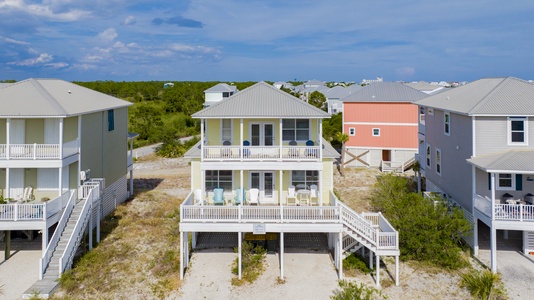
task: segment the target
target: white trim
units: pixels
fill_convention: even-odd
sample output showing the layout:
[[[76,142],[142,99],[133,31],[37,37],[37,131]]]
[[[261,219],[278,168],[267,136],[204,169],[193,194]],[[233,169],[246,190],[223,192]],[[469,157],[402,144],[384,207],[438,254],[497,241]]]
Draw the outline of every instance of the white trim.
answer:
[[[507,120],[507,141],[509,146],[516,146],[523,145],[528,146],[528,117],[508,117]],[[512,142],[511,138],[512,139],[511,135],[512,131],[511,124],[512,121],[523,121],[523,127],[524,141],[522,142]]]
[[[444,125],[444,134],[448,136],[450,136],[451,128],[451,116],[450,112],[444,112],[443,127]],[[447,121],[448,118],[448,123]]]
[[[344,122],[345,125],[375,125],[394,126],[416,126],[420,125],[416,122],[417,123],[403,123],[385,122]]]
[[[379,137],[380,135],[380,128],[372,128],[372,136],[375,137]],[[378,130],[378,133],[376,134],[375,135],[375,130]]]
[[[355,136],[356,130],[354,127],[350,127],[349,130],[349,136]]]
[[[376,147],[358,146],[346,146],[346,148],[347,150],[352,149],[371,150],[381,150],[386,148],[384,147]],[[406,151],[418,151],[418,148],[397,148],[387,147],[387,150]]]
[[[297,124],[297,120],[302,120],[302,118],[282,118],[282,133],[281,140],[284,141],[292,141],[290,140],[284,140],[283,134],[284,130],[283,124],[283,120],[291,120],[295,121],[295,127],[293,128],[294,132],[294,140],[297,141],[303,141],[305,142],[311,139],[312,128],[311,119],[307,119],[308,123],[308,134],[307,139],[303,140],[301,140],[297,139],[297,130],[298,128],[296,122]],[[285,129],[288,130],[290,129]]]
[[[435,159],[436,167],[436,172],[440,177],[442,174],[442,169],[443,165],[442,160],[442,152],[440,148],[436,148],[436,161]],[[439,165],[439,169],[438,167]]]
[[[509,173],[497,173],[496,183],[496,190],[498,190],[511,191],[509,190],[515,191],[516,189],[516,178],[515,174]],[[510,175],[511,182],[511,186],[509,187],[503,186],[502,188],[500,185],[500,175]]]
[[[472,157],[475,157],[476,155],[476,129],[475,131],[476,125],[476,117],[474,116],[472,116]]]
[[[434,114],[434,108],[427,108],[428,114],[428,115],[433,116]]]

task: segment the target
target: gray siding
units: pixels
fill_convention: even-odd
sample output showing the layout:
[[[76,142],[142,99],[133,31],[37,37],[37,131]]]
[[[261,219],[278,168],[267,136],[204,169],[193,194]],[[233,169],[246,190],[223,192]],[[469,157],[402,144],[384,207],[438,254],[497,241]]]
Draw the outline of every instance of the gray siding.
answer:
[[[508,146],[508,121],[507,117],[476,117],[475,122],[475,137],[476,141],[475,150],[476,151],[475,156],[497,152],[507,151],[514,149],[520,149],[531,148],[534,143],[534,120],[529,117],[528,126],[528,135],[529,146]]]
[[[63,122],[63,136],[64,142],[68,142],[76,139],[78,135],[78,117],[68,117],[70,118],[65,118]]]
[[[104,112],[98,112],[96,113],[88,114],[82,116],[81,143],[81,170],[91,169],[90,175],[94,178],[103,178],[103,132]]]
[[[495,190],[495,198],[498,200],[502,198],[503,194],[508,193],[512,195],[517,199],[522,198],[528,193],[534,193],[534,181],[527,181],[527,176],[534,177],[531,175],[522,174],[522,187],[521,191],[515,190]],[[489,174],[479,169],[476,169],[476,192],[478,195],[485,196],[491,199],[491,192],[489,188]],[[496,184],[498,179],[496,178]]]
[[[6,130],[6,119],[0,119],[0,144],[5,144],[7,143]]]
[[[465,160],[471,157],[472,149],[472,130],[470,117],[451,113],[450,136],[444,134],[444,111],[435,110],[433,117],[427,114],[425,128],[426,133],[425,138],[427,143],[431,145],[432,149],[431,162],[431,168],[424,171],[427,178],[438,187],[453,198],[468,211],[471,211],[472,191],[471,181],[472,175],[471,166]],[[441,149],[441,176],[436,173],[436,149]]]

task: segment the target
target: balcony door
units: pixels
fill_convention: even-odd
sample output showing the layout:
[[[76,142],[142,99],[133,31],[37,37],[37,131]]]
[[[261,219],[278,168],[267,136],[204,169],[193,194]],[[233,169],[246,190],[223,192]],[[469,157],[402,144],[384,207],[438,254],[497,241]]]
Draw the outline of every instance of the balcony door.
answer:
[[[274,188],[275,190],[274,181],[274,172],[270,171],[255,171],[250,173],[250,187],[259,189],[260,193],[259,194],[260,201],[267,202],[273,202]]]
[[[274,146],[274,123],[252,123],[251,126],[251,146]]]

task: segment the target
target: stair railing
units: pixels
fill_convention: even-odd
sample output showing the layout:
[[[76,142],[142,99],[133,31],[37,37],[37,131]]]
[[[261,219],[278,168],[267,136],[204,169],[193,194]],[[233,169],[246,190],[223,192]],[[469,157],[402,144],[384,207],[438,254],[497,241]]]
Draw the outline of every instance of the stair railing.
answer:
[[[40,259],[39,279],[42,280],[45,272],[49,264],[52,257],[54,251],[58,244],[60,237],[64,230],[67,224],[67,222],[75,206],[76,199],[75,194],[76,196],[75,190],[71,190],[70,193],[69,199],[64,209],[59,222],[53,235],[43,255]]]
[[[341,202],[338,200],[336,204],[341,207],[341,219],[344,225],[359,235],[364,239],[373,245],[377,246],[378,236],[378,230],[374,228],[370,222],[347,206]]]

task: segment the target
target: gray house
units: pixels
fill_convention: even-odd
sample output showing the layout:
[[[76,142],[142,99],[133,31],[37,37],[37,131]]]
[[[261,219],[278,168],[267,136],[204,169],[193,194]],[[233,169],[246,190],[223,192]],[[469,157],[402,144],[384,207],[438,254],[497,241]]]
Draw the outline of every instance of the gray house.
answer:
[[[492,272],[497,270],[496,256],[497,230],[503,230],[504,238],[512,231],[523,239],[522,251],[528,253],[534,250],[534,207],[533,203],[534,183],[534,84],[520,79],[509,78],[487,78],[426,98],[415,103],[420,108],[419,129],[419,160],[422,173],[426,179],[426,190],[439,193],[453,203],[460,205],[474,226],[474,233],[467,241],[478,255],[478,233],[482,226],[487,226],[490,232],[491,264]]]

